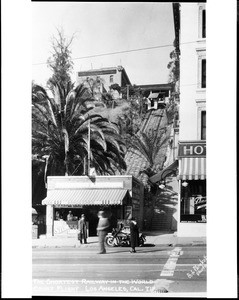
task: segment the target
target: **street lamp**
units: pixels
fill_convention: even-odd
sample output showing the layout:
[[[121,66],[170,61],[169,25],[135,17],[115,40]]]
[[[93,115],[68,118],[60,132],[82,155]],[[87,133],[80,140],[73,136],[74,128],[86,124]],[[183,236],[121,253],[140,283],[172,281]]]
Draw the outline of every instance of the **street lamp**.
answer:
[[[188,186],[188,182],[187,181],[183,181],[182,184],[183,187],[187,187]]]

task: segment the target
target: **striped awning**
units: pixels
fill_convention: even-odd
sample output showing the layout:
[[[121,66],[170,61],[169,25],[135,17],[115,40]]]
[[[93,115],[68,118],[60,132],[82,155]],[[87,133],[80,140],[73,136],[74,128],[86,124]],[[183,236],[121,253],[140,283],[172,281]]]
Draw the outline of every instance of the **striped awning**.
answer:
[[[42,202],[43,205],[80,205],[78,206],[87,205],[121,205],[125,195],[126,195],[127,191],[126,189],[64,189],[60,189],[56,190],[49,190],[46,198]]]
[[[195,158],[196,157],[191,158],[187,157],[188,158],[183,158],[179,159],[179,174],[178,179],[185,180],[202,180],[206,179],[206,159],[205,157]]]

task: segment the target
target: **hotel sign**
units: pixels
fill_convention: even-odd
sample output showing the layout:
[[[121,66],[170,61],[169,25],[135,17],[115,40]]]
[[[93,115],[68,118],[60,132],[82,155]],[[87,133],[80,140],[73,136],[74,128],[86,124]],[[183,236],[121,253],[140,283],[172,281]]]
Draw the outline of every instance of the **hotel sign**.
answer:
[[[179,142],[178,146],[178,156],[179,158],[184,157],[206,157],[206,141],[192,141],[188,142]]]

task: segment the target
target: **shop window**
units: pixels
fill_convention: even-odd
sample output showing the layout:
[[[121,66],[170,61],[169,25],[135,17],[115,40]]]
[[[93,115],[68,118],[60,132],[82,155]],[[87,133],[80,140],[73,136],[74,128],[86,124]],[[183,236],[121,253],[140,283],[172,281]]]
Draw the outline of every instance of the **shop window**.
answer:
[[[202,111],[201,114],[201,140],[206,140],[206,111]]]
[[[202,38],[206,38],[206,11],[204,8],[202,11]]]
[[[202,59],[201,64],[201,88],[206,88],[206,59]]]
[[[181,211],[180,216],[181,214],[180,221],[183,222],[206,222],[206,204],[207,206],[206,199],[206,180],[189,180],[187,186],[185,187],[181,186]]]

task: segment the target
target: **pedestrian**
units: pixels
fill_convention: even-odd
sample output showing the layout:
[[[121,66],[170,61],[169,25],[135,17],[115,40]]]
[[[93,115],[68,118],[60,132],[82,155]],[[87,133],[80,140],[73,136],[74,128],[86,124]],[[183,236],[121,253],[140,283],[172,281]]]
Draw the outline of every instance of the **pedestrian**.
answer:
[[[60,215],[59,211],[56,211],[56,215],[55,213],[56,220],[60,220]]]
[[[67,216],[67,221],[72,221],[73,219],[73,215],[71,211],[70,210]]]
[[[131,218],[130,225],[130,236],[131,248],[130,253],[136,253],[135,247],[139,245],[139,231],[137,223],[135,218]]]
[[[97,233],[99,237],[99,241],[100,251],[98,254],[104,254],[106,253],[105,244],[105,239],[110,226],[109,220],[108,219],[105,215],[104,211],[99,211],[98,215],[99,219],[97,230]]]
[[[87,225],[86,221],[85,216],[86,215],[82,214],[80,220],[78,222],[78,239],[79,239],[81,244],[82,244],[82,240],[84,240],[84,244],[87,244]]]

